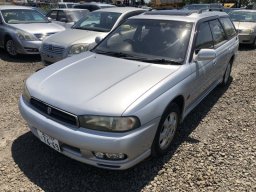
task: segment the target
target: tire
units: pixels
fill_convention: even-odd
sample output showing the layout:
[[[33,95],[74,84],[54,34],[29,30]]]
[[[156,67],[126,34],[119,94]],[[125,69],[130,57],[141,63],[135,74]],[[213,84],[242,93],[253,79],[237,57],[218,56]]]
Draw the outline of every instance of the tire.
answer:
[[[231,70],[232,70],[232,66],[231,61],[230,61],[227,66],[224,74],[223,77],[221,85],[223,87],[227,86],[229,82],[230,78]]]
[[[251,48],[254,49],[256,48],[256,37],[251,45]]]
[[[179,106],[175,103],[171,103],[165,111],[162,116],[153,142],[151,149],[151,152],[152,156],[159,156],[164,155],[168,151],[174,137],[177,129],[179,125],[181,112]]]
[[[17,58],[18,52],[17,54],[16,47],[14,42],[10,37],[8,40],[7,38],[5,45],[5,49],[9,55],[10,56],[15,58],[16,56]]]

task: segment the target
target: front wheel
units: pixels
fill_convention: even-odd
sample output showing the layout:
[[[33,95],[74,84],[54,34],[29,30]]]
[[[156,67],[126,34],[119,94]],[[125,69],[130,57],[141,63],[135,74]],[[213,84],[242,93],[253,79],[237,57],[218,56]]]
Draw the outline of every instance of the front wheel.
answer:
[[[18,54],[16,50],[15,42],[11,39],[9,39],[6,41],[5,48],[8,54],[12,57],[16,57]]]
[[[157,132],[156,133],[151,149],[153,157],[154,156],[159,156],[165,154],[168,150],[174,137],[179,124],[180,118],[180,110],[179,106],[175,103],[171,103],[171,104],[166,110],[163,114],[160,121]]]

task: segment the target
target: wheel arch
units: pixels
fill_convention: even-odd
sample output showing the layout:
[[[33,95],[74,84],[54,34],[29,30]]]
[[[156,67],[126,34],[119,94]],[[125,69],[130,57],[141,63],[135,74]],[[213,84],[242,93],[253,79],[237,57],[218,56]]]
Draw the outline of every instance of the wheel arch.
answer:
[[[177,96],[169,102],[167,106],[164,111],[164,112],[169,109],[170,105],[173,103],[177,104],[180,110],[180,115],[179,113],[180,117],[180,123],[182,122],[184,109],[185,104],[185,100],[183,95],[179,95]]]

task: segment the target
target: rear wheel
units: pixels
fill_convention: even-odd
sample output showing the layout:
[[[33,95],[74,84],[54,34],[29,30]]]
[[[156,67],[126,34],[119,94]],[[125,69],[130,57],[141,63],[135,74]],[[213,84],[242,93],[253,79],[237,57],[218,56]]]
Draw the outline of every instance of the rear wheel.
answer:
[[[254,50],[256,47],[256,37],[251,45],[251,46]]]
[[[175,103],[171,103],[170,105],[163,114],[160,121],[157,132],[156,133],[151,149],[153,157],[154,156],[159,156],[165,154],[168,150],[174,137],[179,124],[180,118],[180,110],[179,106]]]
[[[14,41],[10,38],[8,39],[7,40],[5,44],[5,48],[8,54],[12,57],[16,57],[18,54],[16,50],[16,47]]]
[[[221,85],[222,86],[224,87],[225,86],[228,84],[230,77],[232,67],[231,62],[229,62],[226,68],[223,78]]]

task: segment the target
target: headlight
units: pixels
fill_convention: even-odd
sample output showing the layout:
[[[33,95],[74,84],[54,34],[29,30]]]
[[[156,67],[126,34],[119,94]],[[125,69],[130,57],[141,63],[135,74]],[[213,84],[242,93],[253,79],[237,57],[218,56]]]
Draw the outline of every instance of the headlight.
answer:
[[[140,122],[138,118],[136,117],[112,117],[94,116],[80,116],[79,119],[80,126],[83,127],[96,130],[105,131],[119,132],[126,131],[136,128],[140,127]]]
[[[33,35],[24,31],[18,30],[16,32],[19,39],[25,41],[37,41],[38,39]]]
[[[87,44],[74,44],[76,45],[72,45],[69,51],[69,54],[70,56],[75,54],[79,54],[88,50],[89,49],[89,45]]]
[[[24,85],[23,94],[22,95],[24,99],[28,102],[30,101],[31,97],[29,92],[26,86],[26,84]]]
[[[250,34],[254,32],[254,29],[241,29],[241,31],[240,29],[241,33],[245,33]]]

